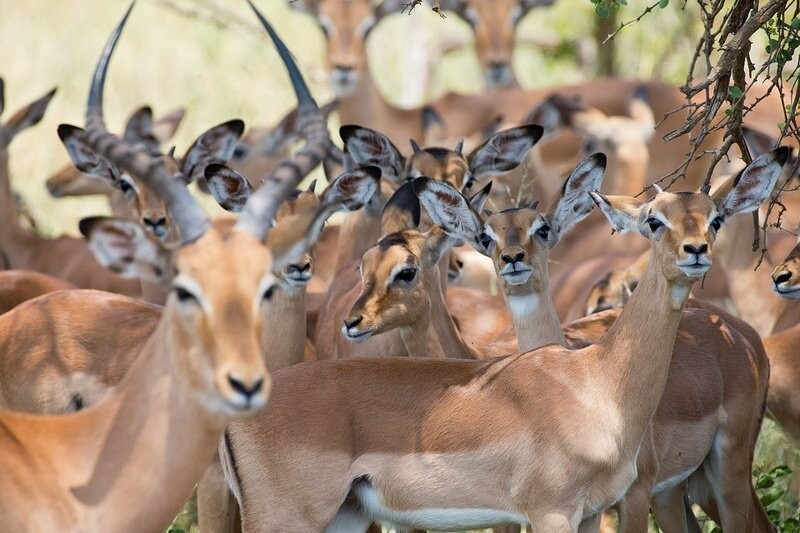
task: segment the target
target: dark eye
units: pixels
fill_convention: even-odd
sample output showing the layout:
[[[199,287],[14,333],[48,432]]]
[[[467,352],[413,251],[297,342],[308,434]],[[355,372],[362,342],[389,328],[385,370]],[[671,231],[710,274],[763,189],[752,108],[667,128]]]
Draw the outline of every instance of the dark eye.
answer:
[[[264,300],[270,300],[273,296],[275,292],[277,285],[273,285],[266,289],[262,296],[263,301]]]
[[[537,229],[535,233],[541,238],[546,241],[549,237],[550,227],[546,225],[543,225]]]
[[[198,300],[195,295],[186,289],[180,286],[173,287],[173,291],[180,302],[186,303],[191,301],[198,302]]]
[[[396,274],[393,281],[398,281],[409,282],[413,280],[417,272],[416,268],[405,268]]]
[[[237,145],[234,150],[233,155],[233,159],[242,159],[246,155],[248,151],[246,146],[241,145]]]
[[[485,232],[480,234],[480,242],[484,249],[488,250],[488,249],[491,245],[493,243],[493,239],[486,233]]]
[[[656,218],[650,216],[647,220],[647,224],[652,232],[654,233],[660,228],[664,225],[661,221]]]
[[[720,229],[723,222],[723,221],[720,217],[716,217],[711,223],[710,225],[712,229],[716,232]]]
[[[132,186],[128,181],[124,180],[120,180],[119,182],[118,180],[118,186],[120,190],[124,193],[127,193],[133,190]]]

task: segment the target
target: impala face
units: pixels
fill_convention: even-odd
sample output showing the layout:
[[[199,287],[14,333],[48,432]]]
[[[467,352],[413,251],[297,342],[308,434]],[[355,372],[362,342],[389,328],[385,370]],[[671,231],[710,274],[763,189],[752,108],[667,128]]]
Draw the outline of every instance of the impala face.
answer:
[[[381,239],[378,244],[366,252],[361,262],[362,290],[345,321],[341,332],[350,342],[363,342],[373,335],[396,328],[413,324],[418,316],[424,312],[429,304],[423,282],[423,259],[425,236],[419,232],[411,230],[390,234]]]
[[[775,268],[772,274],[773,286],[773,291],[785,298],[794,299],[800,299],[800,246],[796,246],[785,260]]]
[[[310,282],[313,276],[314,270],[313,258],[311,253],[306,252],[299,261],[287,265],[281,270],[280,277],[288,287],[297,289],[306,287]],[[277,221],[300,212],[317,208],[320,204],[319,197],[312,191],[298,191],[295,195],[283,203],[276,217]]]
[[[626,271],[619,269],[610,271],[599,281],[593,286],[587,298],[585,314],[589,315],[608,310],[622,307],[627,302],[633,289],[626,283]]]
[[[377,21],[376,10],[381,9],[368,0],[300,0],[289,5],[307,12],[315,16],[326,38],[327,48],[327,60],[332,72],[331,76],[334,93],[338,96],[347,96],[356,86],[360,75],[366,64],[366,37]]]
[[[503,292],[510,295],[528,294],[532,292],[539,293],[547,288],[541,286],[541,280],[547,276],[549,251],[551,243],[550,227],[544,217],[534,208],[525,207],[510,209],[491,215],[485,223],[484,232],[481,236],[481,242],[487,253],[491,255],[499,278],[504,285]]]
[[[263,306],[272,296],[279,280],[271,273],[272,259],[270,251],[257,239],[248,233],[235,230],[223,233],[212,228],[195,242],[180,249],[176,255],[175,267],[177,271],[165,309],[165,314],[173,310],[173,324],[182,347],[173,351],[174,357],[186,359],[177,364],[191,370],[185,377],[190,383],[191,390],[206,391],[201,399],[213,410],[233,414],[254,411],[265,404],[271,388],[271,379],[265,367],[259,343],[263,317]],[[208,266],[226,264],[225,270]]]

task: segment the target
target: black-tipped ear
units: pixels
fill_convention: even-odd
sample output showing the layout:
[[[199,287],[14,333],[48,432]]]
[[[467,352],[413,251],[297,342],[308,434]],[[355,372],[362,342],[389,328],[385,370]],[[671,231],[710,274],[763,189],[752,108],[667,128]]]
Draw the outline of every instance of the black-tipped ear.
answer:
[[[483,225],[478,215],[471,207],[463,195],[448,183],[427,178],[418,178],[413,181],[414,188],[420,202],[425,208],[432,221],[450,236],[470,242],[477,242],[478,238],[482,231]],[[485,187],[479,194],[476,203],[481,204],[485,198],[481,198],[482,192],[490,190]]]
[[[39,123],[42,119],[52,99],[56,93],[57,89],[53,88],[43,96],[19,110],[10,117],[6,123],[6,127],[12,132],[12,136],[17,134],[23,130]]]
[[[791,152],[789,147],[780,147],[757,158],[751,163],[737,176],[730,189],[722,198],[718,192],[713,195],[720,216],[725,220],[737,214],[750,212],[756,210],[763,201],[769,196],[782,172],[783,167],[789,159]]]
[[[241,212],[253,191],[249,183],[246,178],[234,170],[222,164],[216,163],[211,163],[204,168],[204,176],[209,189],[212,194],[219,205],[224,209],[231,212]]]
[[[417,142],[413,139],[410,139],[410,143],[413,153],[417,153],[421,152],[421,149]]]
[[[317,180],[318,179],[314,179],[309,185],[307,188],[307,192],[314,193],[316,188]]]
[[[755,159],[775,148],[778,141],[767,134],[755,129],[746,126],[742,126],[742,136],[752,159]]]
[[[464,139],[460,139],[456,144],[454,150],[457,154],[462,155],[463,155],[463,153]]]
[[[203,176],[205,167],[211,163],[226,163],[232,157],[238,142],[245,128],[244,122],[238,119],[234,119],[215,126],[200,135],[188,150],[181,163],[181,171],[188,184]]]
[[[4,94],[5,88],[4,81],[2,77],[0,77],[0,116],[4,110],[5,106],[5,99]]]
[[[421,217],[421,210],[419,200],[414,190],[414,182],[408,181],[397,189],[389,200],[384,208],[381,221],[383,235],[415,228],[419,225]]]
[[[403,176],[403,168],[405,164],[405,159],[389,139],[384,135],[374,130],[356,125],[345,125],[340,128],[340,135],[344,143],[344,151],[356,166],[375,166],[380,168],[384,176],[391,181],[400,182]]]
[[[468,157],[470,170],[474,179],[479,181],[483,178],[512,170],[522,162],[532,147],[543,136],[543,127],[536,125],[527,125],[501,131],[493,135],[484,143],[473,151]]]
[[[80,232],[83,237],[89,238],[95,228],[100,224],[106,220],[108,220],[108,217],[102,216],[93,216],[84,218],[79,221],[78,226]]]
[[[150,106],[144,105],[133,112],[127,121],[123,135],[123,138],[127,140],[157,144],[156,140],[153,136],[153,114]]]
[[[67,124],[60,124],[57,130],[59,137],[64,145],[73,163],[78,170],[88,175],[105,179],[110,184],[114,184],[118,179],[119,171],[111,162],[97,154],[92,148],[88,141],[88,134],[81,128]]]
[[[182,108],[178,108],[160,117],[154,122],[152,132],[153,137],[159,144],[166,141],[173,137],[185,116],[186,111]]]

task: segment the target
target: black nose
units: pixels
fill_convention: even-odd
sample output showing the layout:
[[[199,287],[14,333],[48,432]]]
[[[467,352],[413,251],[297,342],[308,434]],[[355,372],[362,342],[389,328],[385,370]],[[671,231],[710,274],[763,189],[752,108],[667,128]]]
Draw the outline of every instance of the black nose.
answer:
[[[507,263],[511,264],[522,260],[525,256],[524,251],[519,251],[512,257],[506,254],[501,255],[501,259]]]
[[[345,326],[349,329],[356,326],[361,323],[363,319],[363,315],[359,315],[359,316],[351,319],[345,318],[344,321]]]
[[[289,273],[303,273],[309,271],[311,267],[311,263],[308,261],[302,264],[291,264],[287,267]]]
[[[708,244],[703,244],[699,246],[689,245],[691,244],[686,244],[683,248],[686,253],[698,255],[706,253],[708,250]]]
[[[785,271],[773,276],[773,281],[777,284],[779,284],[790,280],[792,276],[791,272]]]
[[[166,225],[166,218],[162,216],[162,217],[155,218],[143,217],[143,221],[145,225],[150,227],[154,229],[160,226]]]
[[[233,389],[243,395],[248,399],[260,391],[263,385],[263,378],[257,380],[249,387],[241,380],[229,374],[228,377],[228,381]]]

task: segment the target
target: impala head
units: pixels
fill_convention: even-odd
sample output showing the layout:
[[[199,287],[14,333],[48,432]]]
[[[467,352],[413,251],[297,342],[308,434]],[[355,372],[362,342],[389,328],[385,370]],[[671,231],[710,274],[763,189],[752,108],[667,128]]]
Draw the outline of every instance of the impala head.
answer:
[[[522,162],[531,148],[542,136],[542,128],[533,124],[496,132],[469,154],[464,156],[461,141],[453,149],[441,148],[421,148],[412,140],[412,155],[404,157],[385,135],[368,128],[350,125],[341,126],[340,133],[345,145],[345,152],[351,160],[360,165],[371,165],[379,167],[390,180],[397,182],[422,176],[448,183],[458,189],[468,192],[478,183],[484,183],[496,175],[512,170]]]
[[[351,342],[363,341],[374,335],[397,328],[409,327],[430,312],[431,305],[429,291],[440,290],[438,264],[444,253],[461,239],[468,239],[480,233],[481,222],[475,208],[480,208],[488,195],[488,187],[475,196],[472,208],[458,191],[446,183],[425,178],[419,178],[400,187],[390,199],[384,210],[382,221],[383,238],[364,254],[360,267],[362,286],[359,296],[344,321],[342,333]],[[434,195],[447,206],[448,216],[457,217],[459,228],[448,231],[438,225],[425,232],[418,230],[421,215],[420,204],[415,188],[424,196]],[[435,223],[441,222],[436,213],[428,211]]]
[[[487,86],[491,88],[507,87],[518,84],[512,66],[517,25],[531,9],[552,4],[555,0],[444,0],[441,4],[442,8],[455,13],[470,25],[474,35],[476,52],[484,73]]]
[[[385,0],[376,4],[371,0],[291,0],[289,6],[310,14],[316,19],[325,36],[327,45],[327,60],[332,72],[332,82],[334,93],[338,96],[345,96],[354,89],[363,70],[366,66],[366,40],[369,33],[384,16],[394,13],[399,13],[403,4],[397,0]]]
[[[60,125],[58,133],[78,171],[110,184],[119,191],[112,199],[117,215],[137,220],[150,232],[158,238],[165,239],[170,235],[170,223],[167,211],[161,198],[150,189],[141,179],[123,171],[106,158],[97,154],[90,145],[86,132],[73,126]],[[157,140],[152,135],[152,127],[133,135],[130,120],[124,139],[145,149],[155,157],[160,157],[170,173],[188,184],[200,178],[206,165],[213,162],[225,162],[232,156],[236,143],[244,128],[242,120],[232,120],[209,129],[197,138],[182,158],[176,158],[172,153],[160,156]]]
[[[738,214],[754,211],[770,194],[790,153],[787,148],[780,148],[757,159],[736,176],[710,196],[705,192],[689,193],[673,193],[657,190],[656,196],[647,202],[630,197],[616,196],[604,196],[597,193],[590,193],[615,230],[622,232],[636,230],[651,241],[651,261],[655,260],[662,274],[669,282],[679,284],[691,283],[706,274],[712,263],[712,249],[717,233],[726,221]]]
[[[44,116],[49,104],[56,92],[55,88],[46,94],[18,110],[6,120],[0,124],[0,153],[5,152],[10,143],[17,134],[26,129],[39,123]],[[4,81],[0,77],[0,117],[3,113],[5,106]]]
[[[262,178],[268,175],[278,167],[280,163],[290,157],[295,144],[301,137],[301,125],[298,120],[297,107],[288,112],[274,127],[258,127],[249,129],[238,141],[228,165],[241,174],[251,180],[250,185],[253,189],[257,189]],[[334,100],[321,108],[322,113],[327,118],[339,103]],[[201,180],[200,185],[204,185]]]
[[[625,269],[616,269],[610,271],[600,280],[593,286],[586,300],[585,309],[585,315],[589,315],[603,311],[622,307],[628,300],[634,288],[629,285]]]
[[[482,233],[479,237],[478,251],[492,257],[497,275],[504,293],[511,296],[543,293],[549,289],[543,282],[549,278],[548,268],[549,254],[552,247],[592,210],[593,203],[588,193],[599,190],[605,169],[606,159],[604,155],[597,153],[582,161],[571,173],[549,206],[540,212],[535,203],[505,210],[495,214],[487,211],[488,216]]]
[[[176,178],[163,159],[155,156],[144,146],[108,133],[103,120],[103,88],[110,57],[131,9],[132,4],[106,44],[93,76],[87,107],[87,129],[78,131],[97,161],[104,160],[137,176],[151,189],[162,198],[180,234],[180,243],[174,251],[172,262],[174,276],[162,319],[162,327],[169,327],[165,337],[174,364],[181,370],[175,374],[187,385],[188,391],[210,410],[230,414],[251,411],[265,404],[271,386],[260,348],[262,306],[267,305],[279,281],[273,272],[298,259],[321,230],[324,211],[293,215],[282,229],[271,228],[281,202],[302,178],[307,166],[316,166],[315,157],[303,163],[288,162],[271,177],[268,184],[249,198],[236,225],[226,231],[212,227],[201,207],[188,190],[186,182]],[[329,142],[322,117],[288,51],[266,21],[251,4],[276,46],[290,74],[307,128],[307,153],[325,153]],[[195,160],[183,161],[183,167],[193,169],[192,175],[203,171]]]

